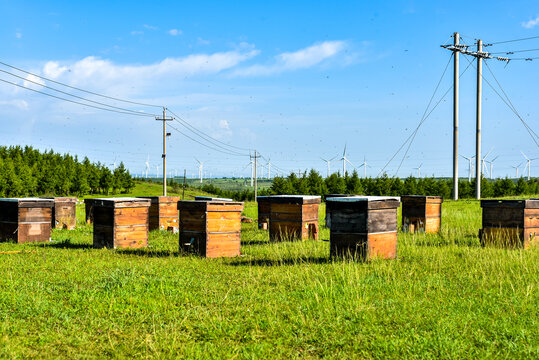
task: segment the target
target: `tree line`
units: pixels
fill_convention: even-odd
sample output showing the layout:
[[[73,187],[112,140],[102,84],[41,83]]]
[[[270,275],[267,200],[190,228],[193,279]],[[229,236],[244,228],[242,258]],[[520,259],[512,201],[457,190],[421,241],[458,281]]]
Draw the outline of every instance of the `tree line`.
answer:
[[[339,173],[335,173],[324,179],[316,170],[313,169],[299,176],[293,173],[285,177],[275,177],[270,189],[259,191],[258,195],[279,195],[283,194],[296,195],[356,194],[378,196],[426,195],[433,196],[441,196],[447,199],[452,197],[453,185],[452,179],[439,179],[431,177],[421,178],[409,177],[405,179],[384,175],[377,178],[360,178],[355,170],[351,174],[347,173],[344,177]],[[483,178],[481,182],[481,194],[482,198],[539,194],[539,182],[537,178],[527,181],[522,177],[516,182],[508,178],[492,180]],[[209,184],[203,186],[201,190],[223,197],[231,198],[239,201],[254,200],[254,190],[237,191],[223,190],[213,185]],[[475,198],[475,180],[470,181],[462,179],[459,182],[459,198]]]
[[[129,192],[134,186],[133,178],[122,163],[112,171],[103,164],[91,162],[86,156],[81,162],[78,157],[67,154],[62,155],[51,150],[42,152],[29,146],[22,147],[18,146],[6,147],[0,145],[0,197],[44,196],[48,195],[55,196],[80,196],[88,194],[103,194]]]

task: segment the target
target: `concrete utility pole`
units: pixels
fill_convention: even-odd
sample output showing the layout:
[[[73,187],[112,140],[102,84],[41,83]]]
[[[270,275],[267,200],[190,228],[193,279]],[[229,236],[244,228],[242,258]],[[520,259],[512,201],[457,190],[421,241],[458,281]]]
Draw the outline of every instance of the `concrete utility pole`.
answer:
[[[481,175],[482,171],[481,156],[481,108],[482,86],[482,52],[483,44],[482,40],[478,40],[477,45],[477,84],[476,107],[476,199],[480,200],[481,196]]]
[[[255,195],[254,193],[255,198],[254,200],[256,203],[257,199],[257,160],[260,156],[261,155],[257,155],[257,151],[255,149],[254,154],[254,172],[255,190]]]
[[[157,121],[163,121],[163,152],[162,156],[163,160],[163,196],[167,196],[167,178],[166,169],[167,171],[166,164],[166,140],[167,136],[169,136],[172,134],[166,132],[166,121],[171,121],[174,119],[172,118],[168,118],[167,120],[166,113],[166,107],[163,107],[163,117],[161,118],[156,118]]]
[[[453,99],[453,125],[454,129],[453,134],[453,200],[458,200],[458,145],[459,109],[459,40],[460,36],[458,32],[454,32],[454,46],[455,50],[453,50],[454,58],[454,76]]]

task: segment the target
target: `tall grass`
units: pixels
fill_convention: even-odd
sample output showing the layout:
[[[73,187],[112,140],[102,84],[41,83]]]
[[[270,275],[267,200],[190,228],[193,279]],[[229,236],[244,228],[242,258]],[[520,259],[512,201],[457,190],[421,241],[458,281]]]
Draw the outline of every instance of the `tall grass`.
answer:
[[[149,248],[140,251],[91,249],[92,227],[82,223],[76,231],[54,230],[52,243],[20,245],[2,242],[0,251],[18,250],[23,252],[0,255],[0,353],[2,357],[78,358],[128,357],[169,358],[539,358],[539,251],[536,247],[527,251],[480,247],[477,237],[480,221],[480,207],[476,201],[454,202],[444,202],[442,233],[437,235],[399,233],[398,260],[375,260],[365,263],[330,259],[328,241],[303,241],[270,243],[266,231],[257,230],[256,223],[242,225],[242,257],[226,259],[206,259],[178,255],[178,236],[160,231],[150,232]],[[247,202],[244,214],[256,219],[256,206]],[[329,239],[329,231],[321,224],[320,239]]]

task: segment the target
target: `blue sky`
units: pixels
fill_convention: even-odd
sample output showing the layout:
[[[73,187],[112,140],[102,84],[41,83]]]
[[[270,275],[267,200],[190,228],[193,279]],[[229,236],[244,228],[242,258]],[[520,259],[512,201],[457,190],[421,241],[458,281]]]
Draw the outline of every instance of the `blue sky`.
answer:
[[[478,37],[486,43],[539,36],[539,4],[535,1],[492,2],[398,1],[387,2],[237,1],[154,1],[143,4],[119,1],[67,2],[0,1],[0,39],[2,46],[0,61],[66,84],[113,97],[166,106],[183,119],[213,138],[239,148],[224,147],[243,156],[230,155],[204,147],[173,130],[168,142],[168,170],[197,175],[196,158],[203,162],[207,176],[250,176],[248,149],[256,149],[273,164],[272,173],[314,168],[326,175],[326,165],[320,158],[336,158],[331,164],[332,172],[343,168],[340,159],[346,143],[348,159],[357,167],[366,159],[368,176],[376,176],[418,124],[451,53],[439,47],[457,30],[469,45]],[[152,174],[161,163],[162,125],[152,118],[114,113],[73,104],[0,82],[1,145],[29,144],[42,149],[51,148],[110,164],[123,160],[132,172],[142,173],[148,156]],[[492,149],[488,159],[498,156],[494,164],[494,176],[515,176],[514,166],[524,162],[523,152],[530,158],[539,157],[539,150],[520,121],[484,82],[483,111],[483,154]],[[409,176],[421,165],[421,176],[451,176],[452,166],[452,101],[450,92],[421,127],[397,174],[402,152],[386,168],[388,175]],[[533,61],[487,62],[523,119],[538,133],[539,129],[539,59]],[[461,79],[460,153],[471,157],[475,150],[475,69],[471,66]],[[31,77],[1,65],[0,69],[26,77],[26,81],[1,72],[0,79],[52,93],[31,81],[59,88],[57,84]],[[539,48],[539,39],[493,45],[485,50],[499,52]],[[146,113],[159,113],[159,109],[118,102],[62,88],[68,92],[116,106]],[[451,85],[453,68],[450,64],[435,99],[435,103]],[[170,124],[201,142],[215,147],[174,121]],[[468,161],[460,158],[460,176],[468,176]],[[532,176],[539,176],[539,160],[532,162]],[[519,53],[518,57],[539,57],[539,51]],[[485,66],[484,75],[492,84],[496,84]],[[468,61],[461,55],[461,71]]]

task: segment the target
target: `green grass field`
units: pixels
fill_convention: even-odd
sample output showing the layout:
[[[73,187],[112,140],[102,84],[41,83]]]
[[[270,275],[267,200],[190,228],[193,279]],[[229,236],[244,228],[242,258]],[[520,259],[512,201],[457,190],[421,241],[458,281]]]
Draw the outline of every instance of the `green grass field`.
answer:
[[[0,252],[22,251],[18,253],[0,253],[0,358],[116,358],[133,357],[156,358],[532,358],[539,358],[539,247],[526,251],[480,247],[477,235],[481,222],[481,210],[477,201],[446,201],[443,206],[443,228],[440,235],[411,235],[399,233],[398,260],[377,260],[365,263],[328,259],[329,243],[325,241],[269,243],[267,232],[256,230],[256,224],[242,224],[242,257],[226,259],[204,259],[178,254],[178,235],[156,231],[150,233],[148,248],[140,251],[92,249],[92,227],[83,223],[83,209],[79,208],[79,229],[72,231],[54,230],[51,243],[20,245],[1,242]],[[158,194],[159,186],[138,184],[135,195]],[[246,203],[245,215],[256,219],[255,203]],[[321,239],[329,240],[329,230],[321,226]]]

